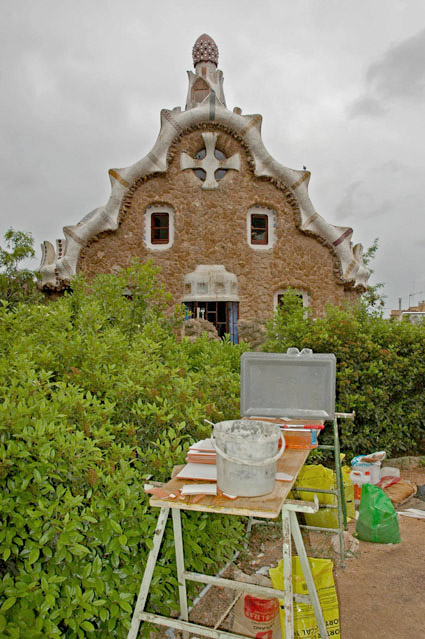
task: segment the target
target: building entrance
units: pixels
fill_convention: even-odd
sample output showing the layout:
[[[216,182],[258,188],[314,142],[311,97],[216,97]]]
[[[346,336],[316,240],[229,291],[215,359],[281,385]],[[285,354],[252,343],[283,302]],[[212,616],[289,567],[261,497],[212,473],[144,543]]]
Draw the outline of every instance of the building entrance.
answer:
[[[187,316],[196,319],[205,319],[210,322],[215,326],[220,337],[224,337],[225,334],[229,334],[232,343],[238,343],[237,323],[238,317],[238,302],[204,301],[191,301],[185,303],[187,311]]]

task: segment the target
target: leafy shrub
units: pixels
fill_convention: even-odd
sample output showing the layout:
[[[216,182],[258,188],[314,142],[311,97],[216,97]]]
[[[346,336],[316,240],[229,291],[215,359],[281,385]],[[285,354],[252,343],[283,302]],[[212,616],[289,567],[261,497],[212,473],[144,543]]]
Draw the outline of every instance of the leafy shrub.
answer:
[[[391,455],[423,452],[425,443],[425,326],[384,319],[380,314],[367,312],[363,305],[345,309],[329,306],[324,316],[314,319],[300,307],[295,292],[289,292],[273,320],[268,325],[268,339],[262,350],[286,353],[288,347],[312,348],[314,352],[333,352],[337,359],[336,394],[336,410],[340,412],[356,411],[355,422],[345,421],[341,429],[341,447],[344,452],[354,455],[384,449]]]
[[[211,432],[203,420],[206,416],[213,421],[238,415],[239,363],[241,349],[226,342],[177,342],[178,312],[170,318],[163,313],[166,296],[155,280],[155,267],[135,265],[118,276],[101,276],[89,285],[77,279],[71,293],[48,305],[19,304],[13,309],[3,305],[0,311],[0,475],[2,490],[0,537],[1,576],[0,635],[9,638],[126,637],[159,510],[149,508],[143,488],[145,478],[167,480],[174,465],[183,462],[188,443]],[[183,513],[183,528],[187,568],[210,573],[233,553],[240,540],[242,523],[235,518]],[[172,530],[167,527],[147,609],[167,613],[178,608]]]

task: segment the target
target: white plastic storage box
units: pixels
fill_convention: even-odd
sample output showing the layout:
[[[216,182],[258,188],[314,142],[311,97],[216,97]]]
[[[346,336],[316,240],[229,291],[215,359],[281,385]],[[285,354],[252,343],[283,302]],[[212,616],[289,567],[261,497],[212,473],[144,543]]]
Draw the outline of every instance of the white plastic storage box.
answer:
[[[241,355],[241,415],[248,417],[264,417],[303,420],[333,420],[335,412],[335,395],[336,361],[335,355],[326,353],[294,354],[248,352]]]

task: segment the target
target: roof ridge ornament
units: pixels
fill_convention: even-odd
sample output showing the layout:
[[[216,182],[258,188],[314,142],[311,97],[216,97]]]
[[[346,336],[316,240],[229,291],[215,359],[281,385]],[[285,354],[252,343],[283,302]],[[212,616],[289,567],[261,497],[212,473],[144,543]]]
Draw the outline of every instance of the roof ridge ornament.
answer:
[[[215,42],[209,35],[205,33],[199,36],[194,45],[192,50],[193,64],[196,69],[197,64],[201,62],[212,62],[217,68],[218,64],[218,59],[219,55],[218,48]]]
[[[226,108],[226,104],[223,89],[223,72],[217,68],[219,55],[217,46],[214,40],[207,34],[202,34],[196,41],[192,50],[193,63],[195,68],[194,72],[188,71],[189,84],[186,105],[186,110],[194,108],[201,104],[213,93],[219,102]]]

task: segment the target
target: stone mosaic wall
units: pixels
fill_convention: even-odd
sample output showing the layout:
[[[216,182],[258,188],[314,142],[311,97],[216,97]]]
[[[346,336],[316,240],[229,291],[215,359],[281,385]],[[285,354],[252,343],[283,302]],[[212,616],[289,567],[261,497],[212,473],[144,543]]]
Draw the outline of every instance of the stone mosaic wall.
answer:
[[[321,313],[328,302],[336,304],[357,299],[359,293],[351,289],[345,289],[342,282],[339,263],[331,248],[315,237],[307,235],[297,229],[299,216],[295,198],[288,188],[271,179],[254,177],[251,158],[243,143],[215,124],[208,124],[183,134],[171,145],[168,158],[169,168],[167,173],[148,176],[132,186],[121,206],[119,228],[115,231],[97,236],[81,251],[78,268],[89,276],[106,272],[112,272],[128,265],[134,256],[143,261],[152,258],[161,268],[161,278],[173,295],[174,303],[182,302],[184,276],[201,264],[221,264],[238,277],[240,319],[263,318],[273,313],[273,297],[276,292],[289,286],[310,292],[314,313]],[[202,190],[202,183],[192,170],[180,170],[180,156],[183,151],[193,156],[205,146],[201,134],[205,130],[218,131],[217,147],[228,157],[236,153],[240,155],[240,171],[228,171],[216,190]],[[171,248],[164,250],[149,249],[144,242],[146,209],[151,204],[163,204],[174,209],[174,242]],[[272,249],[256,250],[247,244],[247,210],[254,206],[266,207],[276,212],[276,242]]]

